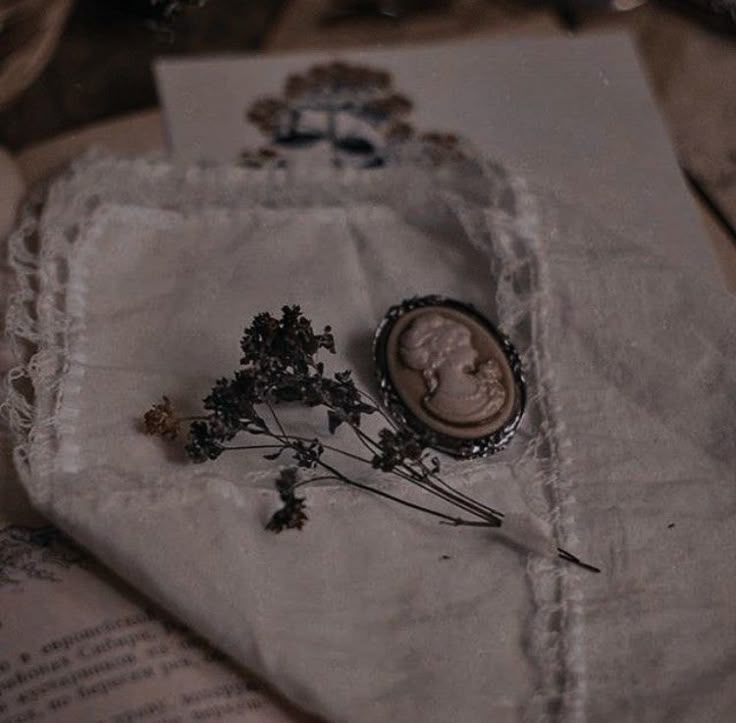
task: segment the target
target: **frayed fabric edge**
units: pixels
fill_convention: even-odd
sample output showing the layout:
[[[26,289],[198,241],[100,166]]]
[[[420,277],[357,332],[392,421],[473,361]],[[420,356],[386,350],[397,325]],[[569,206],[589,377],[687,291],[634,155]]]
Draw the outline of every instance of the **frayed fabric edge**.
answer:
[[[549,351],[549,328],[548,317],[551,301],[551,285],[545,251],[542,245],[540,209],[536,198],[529,190],[524,180],[518,177],[511,180],[516,198],[521,205],[520,212],[501,220],[495,213],[487,230],[506,248],[517,271],[523,261],[514,255],[515,240],[521,240],[521,249],[533,249],[536,265],[526,265],[533,275],[533,291],[529,296],[533,343],[527,362],[534,382],[538,387],[537,402],[541,416],[540,441],[531,451],[544,461],[543,477],[530,483],[537,486],[538,498],[546,503],[545,521],[551,525],[559,546],[575,549],[578,541],[575,532],[575,493],[569,473],[571,443],[565,432],[563,408]],[[585,663],[582,647],[583,622],[579,573],[574,567],[541,556],[531,555],[527,565],[527,575],[532,593],[534,608],[529,626],[528,644],[539,673],[539,688],[525,715],[527,721],[562,721],[573,723],[584,720],[586,684]],[[499,308],[512,310],[519,304],[514,275],[501,275],[497,297]]]
[[[17,363],[9,371],[5,379],[2,412],[8,421],[13,443],[13,458],[17,472],[35,504],[43,510],[47,508],[51,490],[50,482],[58,436],[58,421],[59,393],[66,364],[66,321],[64,307],[68,286],[64,281],[67,251],[64,244],[57,241],[41,244],[42,209],[46,199],[46,189],[39,189],[28,201],[22,211],[19,224],[8,240],[8,264],[15,277],[15,288],[8,301],[5,330],[12,354]]]

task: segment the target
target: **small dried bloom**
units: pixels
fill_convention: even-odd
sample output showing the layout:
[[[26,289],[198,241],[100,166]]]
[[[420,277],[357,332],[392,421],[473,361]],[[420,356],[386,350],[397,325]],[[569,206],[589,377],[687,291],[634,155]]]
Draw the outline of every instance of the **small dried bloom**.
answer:
[[[281,500],[285,502],[289,501],[294,495],[294,489],[300,480],[298,467],[289,467],[281,470],[275,484]]]
[[[388,473],[406,461],[415,462],[420,459],[424,450],[414,434],[407,430],[396,430],[384,429],[379,432],[379,450],[372,459],[372,467]]]
[[[297,529],[301,530],[308,519],[306,512],[306,506],[304,498],[294,496],[292,499],[285,503],[283,507],[274,513],[266,526],[267,530],[278,533],[286,529]]]
[[[222,434],[216,429],[212,429],[209,423],[201,421],[196,421],[191,424],[190,429],[189,440],[186,446],[186,450],[189,457],[195,462],[200,463],[217,459],[224,450],[224,448],[221,442]]]
[[[308,442],[299,440],[294,441],[291,446],[294,459],[299,467],[310,469],[315,468],[319,462],[324,449],[318,438]]]
[[[282,469],[276,481],[276,487],[283,506],[273,514],[265,529],[278,533],[286,529],[302,529],[308,518],[306,512],[305,498],[297,497],[294,491],[299,479],[299,472],[297,468],[291,467]]]
[[[168,397],[163,396],[161,403],[153,405],[150,410],[145,413],[143,421],[144,432],[148,435],[160,436],[166,439],[175,439],[178,435],[180,422],[176,415],[171,402]]]

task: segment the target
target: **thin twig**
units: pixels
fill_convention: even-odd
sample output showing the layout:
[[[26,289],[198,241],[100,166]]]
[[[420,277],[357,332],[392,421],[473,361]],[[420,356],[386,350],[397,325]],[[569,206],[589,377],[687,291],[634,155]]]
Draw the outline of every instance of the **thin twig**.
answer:
[[[483,519],[488,519],[488,514],[484,513],[483,506],[470,498],[466,498],[466,504],[455,496],[455,491],[446,483],[446,485],[449,489],[451,494],[447,495],[442,491],[428,483],[427,479],[414,470],[408,465],[404,463],[403,468],[412,476],[403,478],[416,484],[431,493],[441,497],[446,501],[454,505]],[[380,444],[352,423],[348,423],[350,427],[361,442],[370,452],[380,454],[381,450]],[[499,517],[499,515],[489,509],[488,512],[493,516]],[[402,475],[395,469],[391,471],[401,477]]]
[[[464,500],[459,499],[448,492],[438,487],[425,478],[412,476],[398,470],[398,468],[394,468],[391,473],[417,486],[427,492],[441,499],[446,502],[487,521],[492,517],[476,506]]]
[[[389,424],[394,430],[398,430],[399,428],[398,424],[387,414],[377,400],[371,395],[358,388],[358,393],[369,401],[387,424]]]
[[[558,547],[557,549],[559,554],[558,556],[562,559],[579,566],[591,572],[600,573],[601,569],[583,561],[576,556],[563,549]]]
[[[351,479],[321,459],[316,464],[331,473],[310,478],[294,485],[294,489],[318,481],[333,479],[398,503],[408,508],[423,512],[440,519],[441,524],[455,526],[495,528],[501,526],[503,514],[476,501],[454,488],[441,477],[429,469],[423,461],[419,460],[417,464],[427,476],[423,475],[406,463],[390,471],[396,476],[413,484],[448,503],[480,518],[479,521],[453,516],[409,501],[381,490]],[[223,451],[238,450],[273,449],[296,450],[294,442],[313,442],[312,438],[300,436],[290,436],[286,431],[272,406],[266,403],[280,434],[275,433],[266,426],[263,433],[279,443],[271,445],[250,445],[223,447]],[[601,570],[561,548],[557,548],[560,559],[598,574]],[[372,466],[373,461],[331,445],[322,444],[323,448]],[[360,441],[371,451],[370,443],[380,450],[377,442],[353,425],[349,424]],[[430,482],[429,477],[433,478],[437,484]]]
[[[483,505],[456,491],[447,483],[443,481],[449,492],[439,489],[418,473],[407,465],[402,465],[412,476],[403,475],[395,469],[391,473],[415,484],[421,488],[446,502],[474,515],[483,520],[491,520],[495,523],[502,514],[490,509],[484,509]],[[380,445],[372,438],[353,424],[347,423],[364,447],[373,453],[380,452]],[[372,466],[372,461],[333,446],[322,444],[324,448]],[[280,429],[285,440],[313,441],[303,437],[295,437],[287,435],[274,410],[269,406],[270,410]]]
[[[319,459],[318,464],[329,471],[339,479],[346,483],[364,490],[371,491],[379,495],[393,500],[412,508],[426,512],[450,521],[454,525],[480,525],[476,522],[453,517],[411,502],[361,483],[356,482],[323,461]],[[313,441],[309,438],[288,435],[279,420],[274,410],[269,406],[271,413],[281,433],[280,437],[268,429],[264,433],[281,442],[284,449],[290,449],[295,450],[294,441]],[[324,448],[372,465],[371,461],[330,445],[322,445]],[[486,516],[466,507],[455,505],[483,519],[488,519]],[[372,439],[350,424],[355,432],[359,434],[359,440],[363,437],[377,445]],[[410,481],[432,493],[433,489],[428,489],[410,478]],[[488,526],[495,526],[492,521],[484,524]],[[451,501],[444,497],[445,501]]]
[[[281,444],[275,444],[271,445],[255,445],[223,446],[219,447],[224,451],[249,450],[270,449],[274,449],[281,448],[285,449],[288,448]]]
[[[379,489],[371,487],[355,481],[347,477],[329,464],[319,460],[317,464],[334,475],[346,484],[391,500],[410,508],[421,511],[449,522],[455,525],[477,525],[478,523],[460,518],[453,517],[444,513],[410,502]],[[492,527],[490,523],[485,526]]]
[[[455,488],[428,467],[421,458],[413,463],[404,462],[401,466],[412,474],[414,480],[421,480],[425,481],[434,489],[439,489],[438,486],[443,488],[442,493],[448,495],[447,499],[460,506],[469,505],[479,517],[487,518],[488,516],[500,518],[503,517],[503,513],[493,509],[474,499],[463,493]],[[416,465],[422,470],[419,472],[412,467],[412,463]]]
[[[358,439],[368,451],[372,454],[380,453],[380,447],[377,442],[363,432],[356,426],[354,424],[348,423],[348,425],[353,431]]]
[[[296,489],[305,486],[313,482],[328,480],[333,480],[342,481],[338,478],[333,475],[322,475],[320,476],[312,477],[301,481],[295,484],[292,489]]]
[[[283,437],[288,438],[284,429],[282,425],[271,404],[266,400],[265,403]]]
[[[347,451],[331,445],[323,444],[321,445],[327,450],[366,464],[372,467],[372,460]]]
[[[492,515],[502,518],[505,514],[470,497],[464,493],[450,485],[446,480],[430,470],[427,470],[431,478],[432,478],[439,484],[444,486],[459,496],[471,502]]]

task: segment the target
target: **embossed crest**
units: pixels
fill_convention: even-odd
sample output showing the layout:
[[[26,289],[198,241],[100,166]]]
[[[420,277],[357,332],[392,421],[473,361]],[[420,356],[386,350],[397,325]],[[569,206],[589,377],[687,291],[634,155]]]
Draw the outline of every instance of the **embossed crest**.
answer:
[[[526,402],[525,385],[519,356],[509,340],[472,306],[439,296],[427,296],[410,299],[390,309],[376,331],[374,342],[374,354],[384,401],[392,417],[399,423],[412,428],[425,445],[457,457],[465,458],[489,455],[501,449],[509,442],[520,422]]]

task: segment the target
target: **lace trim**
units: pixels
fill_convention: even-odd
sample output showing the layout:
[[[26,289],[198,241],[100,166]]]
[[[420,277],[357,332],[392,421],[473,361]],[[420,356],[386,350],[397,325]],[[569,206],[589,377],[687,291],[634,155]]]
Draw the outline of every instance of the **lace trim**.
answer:
[[[480,247],[491,248],[492,272],[496,279],[495,299],[503,330],[513,339],[530,339],[529,348],[524,359],[529,398],[527,417],[516,435],[526,435],[524,450],[520,458],[508,462],[521,478],[533,469],[533,479],[526,479],[524,489],[531,512],[552,528],[557,547],[577,548],[574,518],[575,501],[572,483],[566,470],[570,465],[569,440],[565,434],[563,415],[547,339],[550,288],[546,258],[541,243],[540,212],[535,199],[521,178],[508,178],[512,192],[497,206],[480,214],[458,197],[453,201],[463,209],[462,218],[467,234]],[[529,723],[575,722],[583,719],[585,696],[584,656],[581,649],[582,619],[579,572],[548,557],[530,554],[526,570],[533,603],[533,611],[528,627],[527,644],[531,658],[537,670],[538,688],[523,715]]]
[[[501,273],[497,293],[498,307],[517,325],[530,321],[532,342],[525,362],[531,388],[536,390],[534,405],[540,417],[536,436],[530,440],[520,464],[532,456],[537,463],[538,477],[528,485],[529,502],[534,512],[552,527],[558,546],[575,550],[578,542],[575,533],[575,496],[569,473],[571,443],[566,435],[561,402],[547,339],[549,325],[546,318],[550,304],[549,272],[543,247],[538,207],[522,179],[513,179],[514,196],[520,206],[515,213],[493,212],[487,215],[489,232],[504,250],[510,265],[510,273]],[[539,674],[539,687],[525,714],[525,720],[537,722],[558,721],[573,722],[583,720],[585,697],[585,667],[582,649],[582,617],[579,573],[575,568],[541,556],[530,555],[527,565],[527,575],[534,603],[534,611],[530,623],[528,644]]]
[[[66,319],[63,301],[73,289],[64,280],[66,251],[64,241],[53,226],[54,218],[47,219],[49,233],[44,233],[41,213],[45,192],[39,190],[25,206],[17,230],[9,237],[9,265],[16,278],[15,292],[9,298],[6,319],[6,330],[13,356],[19,363],[10,370],[5,380],[5,399],[1,409],[7,416],[15,442],[13,457],[18,472],[32,497],[40,506],[48,496],[47,480],[53,466],[60,390],[65,366]]]

